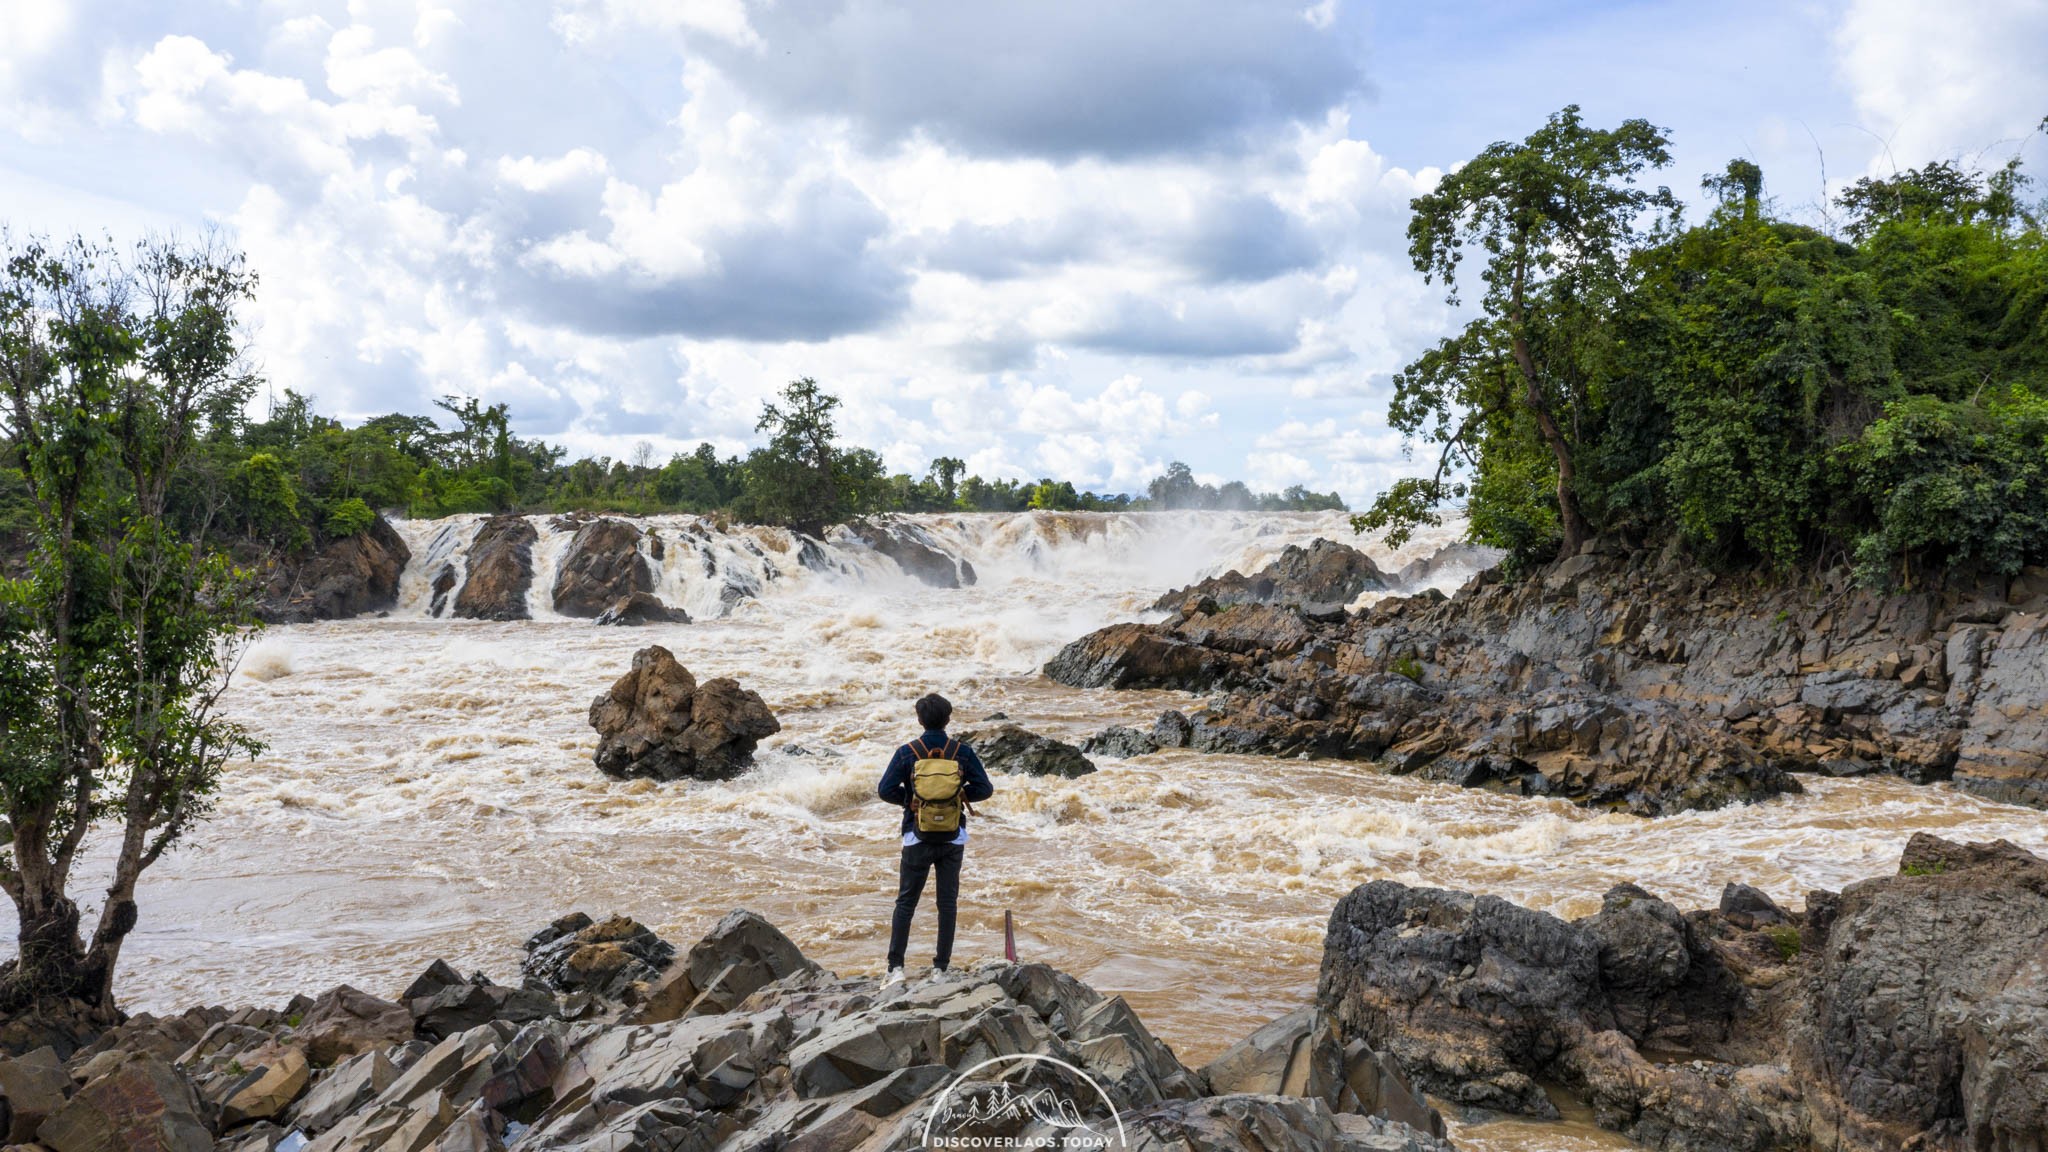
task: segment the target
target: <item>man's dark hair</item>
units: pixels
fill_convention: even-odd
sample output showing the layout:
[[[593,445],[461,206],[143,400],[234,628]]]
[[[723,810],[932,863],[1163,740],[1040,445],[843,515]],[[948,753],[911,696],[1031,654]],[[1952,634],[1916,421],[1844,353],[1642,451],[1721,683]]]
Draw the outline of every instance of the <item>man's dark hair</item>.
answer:
[[[933,693],[928,694],[916,701],[914,708],[919,721],[926,729],[935,731],[945,729],[949,722],[952,714],[952,704],[941,696]]]

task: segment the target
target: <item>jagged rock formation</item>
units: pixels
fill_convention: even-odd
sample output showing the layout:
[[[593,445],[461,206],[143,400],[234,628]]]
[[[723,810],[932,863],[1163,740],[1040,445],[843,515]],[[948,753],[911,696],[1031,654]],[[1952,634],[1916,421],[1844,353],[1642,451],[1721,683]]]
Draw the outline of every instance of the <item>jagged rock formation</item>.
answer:
[[[639,548],[643,533],[638,526],[619,519],[601,518],[583,522],[573,536],[561,560],[551,595],[555,611],[568,617],[595,618],[624,597],[653,591],[652,570]]]
[[[780,730],[780,724],[757,693],[742,688],[731,678],[715,678],[700,685],[666,648],[652,645],[635,653],[631,669],[591,703],[588,720],[601,737],[593,758],[602,772],[619,778],[646,777],[666,781],[688,777],[703,780],[729,779],[749,768],[757,741]]]
[[[1390,1058],[1418,1087],[1461,1104],[1547,1118],[1557,1113],[1542,1084],[1558,1084],[1590,1105],[1600,1123],[1653,1147],[1700,1152],[1810,1147],[1872,1150],[2034,1148],[2048,1137],[2048,865],[2009,844],[1956,845],[1921,834],[1908,843],[1897,874],[1810,896],[1804,914],[1785,912],[1753,889],[1730,885],[1719,908],[1685,913],[1630,884],[1611,890],[1598,914],[1571,923],[1494,898],[1376,881],[1352,891],[1331,915],[1317,1002],[1336,1024]]]
[[[346,618],[390,608],[396,604],[400,575],[411,557],[407,544],[381,515],[365,531],[332,542],[302,561],[282,560],[271,570],[257,613],[268,623],[295,623]]]
[[[1225,693],[1191,716],[1193,745],[1221,750],[1381,760],[1389,770],[1658,813],[1766,797],[1799,788],[1786,771],[1898,774],[1917,781],[1944,779],[1995,799],[2048,806],[2048,574],[2028,573],[2004,586],[1885,596],[1852,587],[1844,573],[1801,588],[1740,585],[1667,556],[1621,552],[1595,540],[1587,551],[1508,586],[1483,573],[1450,599],[1432,594],[1384,600],[1367,611],[1332,620],[1269,604],[1228,607],[1197,597],[1161,624],[1120,624],[1075,641],[1046,665],[1046,675],[1065,684]]]
[[[528,596],[534,577],[534,551],[538,532],[526,518],[514,515],[493,516],[480,525],[468,552],[466,575],[454,601],[453,614],[461,618],[504,621],[530,619]]]
[[[1288,544],[1279,557],[1249,577],[1234,570],[1162,595],[1153,606],[1155,610],[1173,610],[1193,598],[1206,598],[1221,606],[1240,604],[1281,604],[1313,615],[1342,611],[1363,592],[1387,589],[1391,581],[1363,551],[1318,537],[1308,548]]]
[[[267,1152],[288,1139],[312,1152],[758,1152],[768,1149],[895,1149],[921,1146],[926,1128],[971,1147],[1004,1136],[1027,1148],[1074,1133],[1124,1131],[1141,1152],[1450,1152],[1439,1119],[1355,1040],[1344,1046],[1329,1020],[1300,1012],[1259,1031],[1249,1055],[1211,1065],[1222,1086],[1185,1067],[1125,1004],[1044,965],[995,963],[891,988],[822,971],[767,921],[744,911],[731,914],[684,956],[629,918],[566,917],[534,938],[527,989],[506,989],[435,962],[397,1003],[347,989],[273,1009],[198,1009],[170,1018],[139,1016],[62,1061],[50,1050],[0,1064],[19,1121],[51,1152],[150,1148],[164,1152]],[[611,944],[638,948],[634,978],[555,982],[586,964],[624,974]],[[332,1045],[342,1016],[363,1022],[323,1061],[308,1040],[314,1027]],[[445,1008],[463,987],[483,993],[459,1028]],[[962,1078],[985,1060],[1024,1058]]]
[[[931,586],[943,588],[956,588],[975,585],[977,577],[972,564],[963,559],[957,560],[937,547],[922,527],[912,523],[885,518],[861,523],[851,529],[854,536],[869,547],[892,560],[906,573]]]

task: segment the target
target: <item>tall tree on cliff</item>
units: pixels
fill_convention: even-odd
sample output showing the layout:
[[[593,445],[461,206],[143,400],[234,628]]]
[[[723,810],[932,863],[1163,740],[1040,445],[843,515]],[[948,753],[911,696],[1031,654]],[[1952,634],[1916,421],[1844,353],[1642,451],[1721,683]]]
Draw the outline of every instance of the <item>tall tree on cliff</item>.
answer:
[[[8,824],[0,857],[0,883],[19,911],[18,957],[0,968],[0,1012],[56,1002],[80,1004],[99,1021],[114,1017],[114,971],[124,940],[137,924],[136,881],[203,816],[224,763],[258,745],[217,711],[247,623],[247,588],[224,558],[175,530],[165,512],[174,478],[208,428],[236,422],[254,387],[239,350],[237,312],[255,283],[240,258],[209,243],[143,242],[127,257],[83,240],[58,245],[0,242],[0,422],[34,511],[33,552],[25,578],[0,581],[0,798]],[[89,940],[81,935],[82,912],[71,891],[75,864],[89,846],[110,864],[110,880]]]
[[[1458,270],[1469,246],[1483,252],[1481,314],[1398,374],[1388,422],[1410,439],[1438,444],[1439,458],[1431,478],[1401,480],[1353,522],[1362,531],[1386,528],[1397,545],[1418,525],[1437,522],[1436,507],[1471,493],[1475,534],[1527,553],[1555,539],[1568,554],[1590,534],[1577,480],[1578,450],[1592,435],[1588,367],[1600,354],[1604,311],[1626,287],[1628,254],[1677,215],[1677,202],[1666,187],[1650,191],[1634,183],[1642,170],[1670,163],[1666,132],[1638,118],[1606,131],[1585,126],[1577,106],[1568,106],[1520,144],[1495,143],[1411,204],[1410,255],[1416,269],[1445,287],[1448,303],[1460,304]]]

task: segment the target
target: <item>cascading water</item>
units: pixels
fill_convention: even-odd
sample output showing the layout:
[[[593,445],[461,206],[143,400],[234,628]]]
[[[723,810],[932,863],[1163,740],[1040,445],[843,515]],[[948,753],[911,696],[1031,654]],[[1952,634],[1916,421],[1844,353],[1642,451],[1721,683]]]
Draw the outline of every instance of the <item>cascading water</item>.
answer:
[[[554,616],[550,591],[574,528],[537,517],[532,622],[465,622],[431,615],[435,580],[464,571],[477,517],[399,525],[414,554],[390,617],[272,629],[245,661],[227,705],[269,745],[261,758],[229,770],[216,819],[148,877],[124,983],[133,1008],[272,1001],[341,982],[390,995],[431,958],[506,975],[531,929],[568,910],[629,913],[685,943],[735,906],[762,911],[822,963],[848,973],[880,967],[894,882],[896,814],[872,794],[888,752],[910,734],[909,701],[934,688],[955,700],[960,731],[994,712],[1068,741],[1191,703],[1182,693],[1068,690],[1035,673],[1062,644],[1108,622],[1139,617],[1164,590],[1231,567],[1252,572],[1290,543],[1355,539],[1341,514],[1033,514],[912,517],[907,525],[978,575],[972,588],[930,589],[844,531],[811,548],[785,532],[680,516],[645,519],[657,595],[690,611],[696,623],[612,629]],[[1809,780],[1805,796],[1651,821],[1379,774],[1370,766],[1171,751],[1117,762],[1079,780],[1004,778],[974,827],[964,884],[960,959],[999,956],[1004,909],[1015,911],[1020,951],[1124,996],[1193,1064],[1312,996],[1327,914],[1341,894],[1373,877],[1489,892],[1571,916],[1592,912],[1609,886],[1630,880],[1688,907],[1712,903],[1728,880],[1754,883],[1795,907],[1807,892],[1889,870],[1913,830],[2048,848],[2040,814],[1889,779]],[[614,782],[594,770],[587,706],[646,644],[664,644],[701,677],[731,675],[762,694],[784,724],[748,775],[722,784]],[[1479,1147],[1585,1147],[1615,1139],[1586,1130],[1503,1125],[1464,1134]],[[1459,532],[1448,524],[1395,551],[1364,545],[1387,571],[1436,552]],[[1469,573],[1453,565],[1428,581],[1449,590]]]

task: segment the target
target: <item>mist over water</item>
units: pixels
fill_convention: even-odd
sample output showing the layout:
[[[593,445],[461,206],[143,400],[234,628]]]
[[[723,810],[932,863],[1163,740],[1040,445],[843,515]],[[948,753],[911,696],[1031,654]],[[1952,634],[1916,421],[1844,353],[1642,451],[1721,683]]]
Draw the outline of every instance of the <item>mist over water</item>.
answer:
[[[960,591],[928,588],[844,536],[809,555],[785,532],[667,516],[642,521],[661,541],[657,594],[697,616],[695,624],[613,629],[553,617],[544,601],[568,533],[539,518],[533,622],[481,623],[434,617],[430,583],[443,564],[461,566],[476,518],[400,524],[415,556],[390,617],[270,629],[246,656],[229,707],[269,744],[261,760],[231,768],[215,819],[144,879],[142,922],[124,958],[129,1007],[158,1010],[200,1003],[274,1003],[344,981],[389,997],[434,957],[511,980],[525,935],[568,910],[629,913],[685,947],[730,908],[763,912],[815,959],[843,973],[880,970],[894,888],[898,813],[873,797],[886,757],[915,731],[908,704],[929,689],[952,698],[959,732],[994,712],[1068,741],[1194,703],[1186,693],[1081,691],[1046,682],[1036,669],[1066,642],[1112,621],[1139,618],[1161,591],[1228,568],[1253,571],[1290,543],[1355,539],[1342,514],[1027,514],[909,518],[942,549],[973,564],[980,581]],[[967,851],[957,963],[1000,956],[1003,910],[1015,911],[1022,957],[1051,963],[1128,1000],[1191,1066],[1312,996],[1329,909],[1352,886],[1376,878],[1488,892],[1571,917],[1592,912],[1609,886],[1631,880],[1686,907],[1714,902],[1725,881],[1747,881],[1796,907],[1808,891],[1891,870],[1913,830],[2048,848],[2039,813],[1891,780],[1805,780],[1808,795],[1652,821],[1382,775],[1368,765],[1168,752],[1126,761],[1097,758],[1100,772],[1074,781],[999,776]],[[643,645],[666,645],[701,679],[728,674],[761,693],[783,724],[747,775],[726,783],[613,782],[595,770],[586,710]],[[1446,525],[1395,551],[1363,545],[1389,573],[1450,543],[1462,526]],[[1534,1147],[1525,1125],[1493,1125],[1481,1145]],[[913,937],[912,964],[927,962],[935,920],[927,903]],[[1453,568],[1431,578],[1448,591],[1470,574]]]

